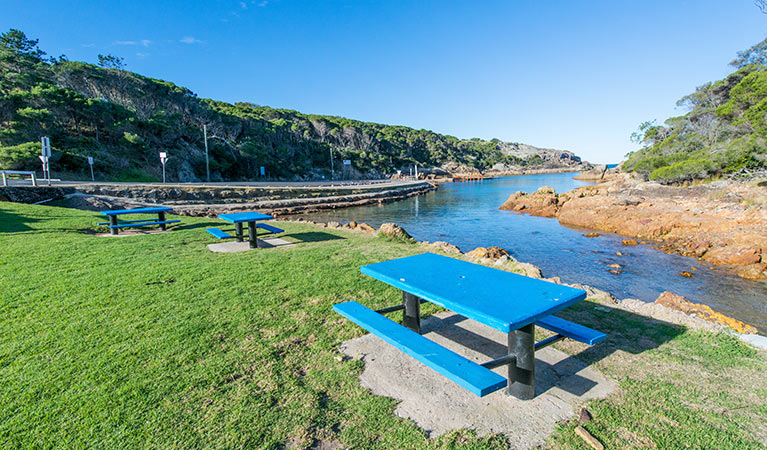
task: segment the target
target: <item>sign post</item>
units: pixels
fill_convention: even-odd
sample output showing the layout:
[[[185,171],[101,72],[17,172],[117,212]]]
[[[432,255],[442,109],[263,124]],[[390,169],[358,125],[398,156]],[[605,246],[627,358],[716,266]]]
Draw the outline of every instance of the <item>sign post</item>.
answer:
[[[41,144],[42,152],[40,158],[42,162],[43,174],[48,180],[48,185],[51,186],[51,179],[49,161],[51,154],[50,139],[46,136],[41,137]]]
[[[346,179],[349,177],[349,173],[351,166],[351,160],[347,159],[343,159],[343,178]]]
[[[166,152],[160,152],[159,154],[162,166],[162,181],[164,185],[166,182],[165,166],[168,158]]]
[[[87,158],[89,166],[90,166],[90,170],[92,181],[93,183],[95,180],[93,166],[93,157],[89,156]]]
[[[261,177],[265,177],[265,168],[264,166],[260,166],[260,175]]]

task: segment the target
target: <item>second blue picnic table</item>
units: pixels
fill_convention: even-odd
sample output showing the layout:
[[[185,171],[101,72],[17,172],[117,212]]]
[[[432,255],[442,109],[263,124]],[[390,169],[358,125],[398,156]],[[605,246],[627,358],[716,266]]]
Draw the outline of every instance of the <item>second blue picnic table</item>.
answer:
[[[217,217],[228,222],[235,224],[235,237],[238,242],[243,242],[243,223],[247,223],[248,227],[248,235],[250,248],[257,248],[258,244],[256,222],[259,221],[273,219],[273,216],[256,212],[243,212],[241,213],[237,213],[219,214]]]

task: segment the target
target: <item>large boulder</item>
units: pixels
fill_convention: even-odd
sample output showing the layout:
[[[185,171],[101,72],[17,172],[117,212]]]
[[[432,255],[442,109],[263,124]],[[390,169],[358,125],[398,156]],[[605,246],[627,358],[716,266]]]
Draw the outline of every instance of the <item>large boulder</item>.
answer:
[[[385,223],[381,225],[378,231],[378,235],[393,239],[406,240],[413,240],[412,236],[407,233],[403,228],[398,225],[394,223]]]
[[[737,275],[743,278],[754,280],[767,279],[767,263],[759,263],[745,266],[737,272]]]
[[[461,250],[456,246],[452,244],[448,243],[444,241],[437,241],[429,244],[427,244],[431,247],[436,250],[446,253],[461,254]]]
[[[555,217],[559,209],[559,200],[555,190],[547,186],[543,186],[534,193],[529,194],[519,191],[513,194],[501,205],[499,209],[508,210],[527,213],[533,215],[547,217]]]
[[[479,247],[465,254],[469,257],[473,259],[487,259],[496,260],[502,257],[508,258],[510,255],[505,249],[498,247]]]
[[[760,263],[761,258],[761,254],[758,248],[746,245],[729,245],[729,246],[713,248],[704,254],[703,259],[713,264],[732,264],[743,265]]]
[[[725,325],[741,333],[750,334],[757,334],[757,329],[738,320],[715,311],[706,305],[698,304],[688,301],[685,297],[666,291],[661,294],[654,302],[666,307],[684,312],[686,314],[698,317],[711,322]]]

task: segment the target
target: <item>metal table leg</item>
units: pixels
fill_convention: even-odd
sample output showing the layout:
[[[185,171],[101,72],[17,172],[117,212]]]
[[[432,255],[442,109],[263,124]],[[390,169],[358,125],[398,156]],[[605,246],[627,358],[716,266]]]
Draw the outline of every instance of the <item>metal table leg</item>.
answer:
[[[163,222],[165,221],[165,212],[158,212],[158,221]],[[162,223],[158,227],[162,230],[166,230],[166,224]]]
[[[109,215],[110,225],[117,225],[118,223],[117,216],[115,215],[111,215],[110,217]],[[118,228],[116,228],[110,227],[110,231],[112,235],[118,235]]]
[[[250,221],[249,223],[248,221],[248,230],[249,244],[250,248],[258,248],[257,235],[256,223],[254,221]]]
[[[515,361],[509,365],[507,394],[512,395],[521,400],[528,400],[534,398],[535,356],[535,343],[534,338],[535,324],[530,324],[508,333],[508,351],[510,356],[516,356]]]
[[[420,298],[407,292],[403,291],[403,303],[404,307],[403,320],[403,325],[408,328],[420,334]]]
[[[239,223],[235,223],[235,238],[237,242],[243,242],[243,228],[242,223],[238,222]]]

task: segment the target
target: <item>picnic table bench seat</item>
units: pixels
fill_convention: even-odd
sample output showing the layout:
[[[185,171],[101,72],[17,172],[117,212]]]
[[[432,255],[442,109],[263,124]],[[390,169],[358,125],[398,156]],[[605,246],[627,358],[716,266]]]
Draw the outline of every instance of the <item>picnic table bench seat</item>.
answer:
[[[536,321],[536,325],[563,336],[589,345],[593,345],[606,340],[606,334],[552,315],[543,318]]]
[[[235,237],[231,235],[220,229],[216,228],[206,228],[206,231],[210,234],[219,239],[230,239]]]
[[[284,232],[285,231],[281,229],[264,223],[256,223],[256,227],[259,228],[269,231],[272,233],[276,234]]]
[[[365,329],[464,388],[481,397],[506,387],[507,383],[506,378],[442,346],[356,302],[352,301],[334,305],[333,310]]]

